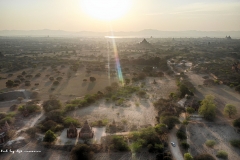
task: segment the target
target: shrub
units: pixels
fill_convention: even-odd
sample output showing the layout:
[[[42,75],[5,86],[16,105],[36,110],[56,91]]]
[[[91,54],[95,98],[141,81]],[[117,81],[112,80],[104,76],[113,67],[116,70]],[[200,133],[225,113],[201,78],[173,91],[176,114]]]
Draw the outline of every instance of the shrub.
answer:
[[[88,160],[92,159],[93,155],[92,149],[90,148],[91,147],[85,144],[77,144],[71,151],[71,159],[74,160]]]
[[[96,81],[96,78],[94,77],[90,77],[90,81],[92,82]]]
[[[34,76],[30,75],[26,75],[25,77],[28,78],[32,78]]]
[[[54,80],[54,77],[49,77],[49,80],[52,81]]]
[[[14,80],[14,83],[20,84],[22,82],[19,80]]]
[[[64,78],[61,77],[57,77],[57,80],[60,81]]]
[[[57,138],[55,134],[53,134],[55,133],[50,130],[48,130],[45,134],[43,141],[46,142],[51,142],[55,141],[56,137]]]
[[[55,110],[53,110],[47,113],[46,115],[47,119],[46,117],[47,120],[52,120],[58,123],[62,123],[63,121],[63,111],[59,109]]]
[[[184,160],[193,160],[193,158],[190,153],[185,153],[184,156]]]
[[[173,116],[166,116],[161,119],[161,123],[166,124],[170,130],[171,129],[175,126],[175,125],[180,123],[179,119],[177,118],[179,117]]]
[[[34,76],[36,77],[40,77],[41,75],[41,73],[38,73]]]
[[[24,71],[23,70],[22,75],[26,75],[26,72]]]
[[[233,121],[233,126],[236,127],[240,128],[240,118],[238,118]]]
[[[111,147],[113,150],[124,151],[128,151],[129,149],[129,148],[126,142],[122,136],[120,136],[114,135],[113,137],[112,135],[111,142]]]
[[[132,152],[139,152],[139,151],[142,147],[142,145],[138,140],[137,142],[133,142],[130,147]],[[149,148],[151,148],[150,146]]]
[[[80,124],[77,119],[76,119],[69,117],[65,117],[63,120],[63,122],[64,126],[69,127],[71,123],[75,126],[78,127],[76,126],[80,126]]]
[[[181,141],[181,145],[185,150],[189,149],[190,145],[185,141],[183,141],[182,143]]]
[[[6,87],[9,88],[13,86],[14,82],[12,80],[8,80],[6,83]]]
[[[222,150],[221,150],[217,152],[216,157],[224,159],[227,159],[228,157],[228,153]]]
[[[217,143],[213,140],[208,140],[205,142],[206,146],[211,147],[212,147]]]
[[[67,104],[65,108],[65,111],[71,111],[76,109],[74,108],[78,105],[74,104]]]
[[[122,99],[117,100],[116,105],[122,105],[124,101],[124,99],[120,98]]]
[[[59,81],[55,81],[54,80],[53,85],[59,85]]]
[[[52,99],[45,101],[43,104],[43,109],[47,112],[52,111],[50,110],[60,109],[62,106],[61,102],[59,100],[53,99]]]
[[[183,140],[187,139],[186,133],[180,130],[178,130],[176,134],[178,139]]]
[[[234,139],[230,141],[230,143],[233,147],[240,148],[240,140]]]
[[[235,106],[230,104],[226,104],[226,106],[224,108],[224,114],[228,116],[230,119],[232,115],[233,116],[237,114],[237,110]]]
[[[26,81],[25,84],[25,86],[30,86],[32,84],[28,81]]]
[[[235,91],[240,92],[240,85],[238,85],[235,89]]]
[[[13,87],[18,87],[19,85],[19,83],[15,83],[14,82]]]

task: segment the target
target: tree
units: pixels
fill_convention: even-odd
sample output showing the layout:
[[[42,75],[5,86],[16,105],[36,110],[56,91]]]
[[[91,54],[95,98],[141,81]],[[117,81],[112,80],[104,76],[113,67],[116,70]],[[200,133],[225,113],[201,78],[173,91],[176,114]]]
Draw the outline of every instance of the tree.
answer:
[[[160,135],[166,134],[168,131],[168,129],[166,125],[164,124],[157,124],[154,128],[156,132]]]
[[[6,87],[9,88],[13,86],[14,82],[12,80],[8,80],[6,83]]]
[[[179,119],[177,118],[179,117],[173,116],[165,116],[167,117],[163,117],[161,120],[161,123],[166,124],[168,127],[168,129],[172,129],[175,125],[180,123]]]
[[[187,113],[191,114],[195,112],[194,108],[191,107],[187,107],[186,110]]]
[[[59,85],[59,81],[55,81],[54,80],[53,85]]]
[[[223,159],[228,159],[228,153],[222,150],[221,150],[217,152],[216,157]]]
[[[26,72],[24,71],[23,70],[22,75],[26,75]]]
[[[230,140],[230,144],[234,147],[240,148],[240,140],[238,139],[232,139],[234,140]]]
[[[90,81],[92,82],[96,81],[96,78],[94,77],[90,77]]]
[[[236,127],[240,128],[240,118],[238,118],[233,121],[233,126]]]
[[[185,86],[187,85],[182,84],[181,83],[179,87],[180,93],[180,98],[183,98],[186,94],[191,95],[195,95],[188,89],[189,88]]]
[[[191,154],[189,153],[185,153],[184,156],[184,160],[193,160],[193,158]]]
[[[183,140],[187,139],[187,137],[186,133],[181,130],[178,130],[176,134],[176,135],[178,139]]]
[[[212,148],[216,143],[214,140],[208,140],[205,142],[206,146],[207,146]]]
[[[62,106],[61,102],[59,100],[53,99],[52,99],[45,101],[43,104],[43,109],[47,112],[52,111],[50,110],[60,109]]]
[[[237,110],[235,106],[230,104],[226,104],[226,105],[224,109],[224,114],[229,116],[230,119],[232,115],[233,116],[237,114]]]
[[[240,85],[238,85],[235,89],[236,91],[240,93]]]
[[[214,102],[214,97],[211,95],[206,95],[204,99],[202,100],[201,105],[199,109],[199,114],[204,116],[204,118],[206,118],[208,120],[213,120],[215,118],[216,114],[216,104]]]
[[[55,133],[50,130],[48,130],[45,134],[43,141],[47,142],[51,142],[55,141],[56,137],[56,135],[54,134]]]
[[[79,144],[75,146],[71,151],[71,159],[74,160],[90,160],[92,158],[93,154],[92,150],[91,150],[90,146],[89,146],[85,144]]]
[[[183,141],[182,143],[181,141],[181,145],[185,150],[189,149],[190,145],[185,141]]]

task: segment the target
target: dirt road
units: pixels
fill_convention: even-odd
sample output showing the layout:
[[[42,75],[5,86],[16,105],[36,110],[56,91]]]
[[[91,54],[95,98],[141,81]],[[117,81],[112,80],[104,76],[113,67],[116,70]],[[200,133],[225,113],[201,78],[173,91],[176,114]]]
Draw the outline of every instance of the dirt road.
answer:
[[[176,136],[177,128],[175,128],[177,127],[173,128],[169,134],[168,141],[169,146],[173,157],[175,160],[184,160],[183,156],[180,150],[177,138]],[[171,142],[174,142],[176,146],[174,148],[171,144]]]

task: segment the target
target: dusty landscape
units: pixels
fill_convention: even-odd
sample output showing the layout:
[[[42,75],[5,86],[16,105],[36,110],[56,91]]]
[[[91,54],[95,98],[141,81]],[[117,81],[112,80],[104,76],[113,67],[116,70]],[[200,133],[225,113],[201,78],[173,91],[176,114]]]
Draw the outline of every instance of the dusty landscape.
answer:
[[[76,45],[73,50],[64,50],[60,51],[55,46],[56,52],[42,53],[29,53],[16,55],[15,61],[18,67],[14,67],[11,55],[6,54],[5,59],[11,62],[10,69],[8,64],[4,62],[0,74],[0,122],[6,128],[10,125],[13,132],[11,140],[3,147],[26,151],[32,149],[42,152],[28,152],[3,155],[4,159],[70,159],[74,154],[74,149],[81,145],[92,148],[88,153],[94,159],[137,159],[162,159],[159,157],[170,157],[177,160],[184,159],[184,154],[189,152],[193,157],[207,153],[217,159],[217,154],[219,150],[227,151],[229,160],[237,160],[240,155],[239,149],[232,146],[229,141],[239,138],[238,128],[232,126],[232,121],[240,116],[240,97],[236,87],[238,82],[233,81],[239,77],[231,68],[229,60],[233,61],[235,59],[226,59],[223,64],[230,68],[223,72],[233,74],[232,78],[221,73],[219,79],[214,75],[205,71],[204,67],[198,65],[209,65],[209,61],[213,61],[215,65],[215,59],[211,57],[206,62],[192,53],[199,49],[199,54],[205,54],[199,46],[195,46],[189,54],[182,52],[181,39],[172,40],[168,39],[148,39],[156,47],[161,47],[161,50],[153,49],[150,43],[145,38],[140,44],[151,48],[140,49],[135,39],[128,39],[125,43],[123,39],[118,39],[120,45],[119,53],[120,59],[116,58],[116,54],[113,48],[108,48],[100,38],[97,46],[93,40],[88,40],[84,47]],[[216,108],[216,118],[212,121],[208,121],[197,111],[206,95],[213,95]],[[80,133],[86,121],[94,135],[89,139],[80,138]],[[230,118],[225,116],[224,109],[227,103],[236,106],[236,114]],[[183,141],[178,137],[178,133],[187,121],[186,132],[187,138]],[[52,131],[55,138],[53,142],[46,142],[45,138],[48,131]],[[204,144],[208,140],[213,140],[217,143],[211,149]],[[68,133],[72,126],[76,131],[74,138],[69,137]],[[168,49],[174,46],[179,46],[179,55]],[[43,44],[55,43],[56,39],[49,39],[43,40]],[[191,44],[191,40],[185,39],[184,44],[187,46]],[[187,150],[182,147],[185,142],[190,146]],[[194,109],[194,113],[188,113],[189,107]],[[203,43],[204,39],[196,39],[199,44]],[[231,43],[220,40],[224,43],[235,45],[236,42]],[[193,114],[200,118],[190,118]],[[220,57],[217,63],[223,63]],[[70,45],[77,42],[69,41]],[[215,72],[215,66],[210,66]],[[206,79],[211,84],[206,85]],[[175,141],[175,146],[171,143]]]

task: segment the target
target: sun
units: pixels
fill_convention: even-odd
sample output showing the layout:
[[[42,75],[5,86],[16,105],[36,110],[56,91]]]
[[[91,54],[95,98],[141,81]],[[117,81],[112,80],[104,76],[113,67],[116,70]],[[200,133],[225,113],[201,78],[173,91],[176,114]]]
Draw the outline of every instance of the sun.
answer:
[[[86,13],[98,19],[105,20],[110,21],[108,20],[113,20],[121,17],[125,14],[127,13],[131,6],[131,0],[82,0],[81,6]]]

